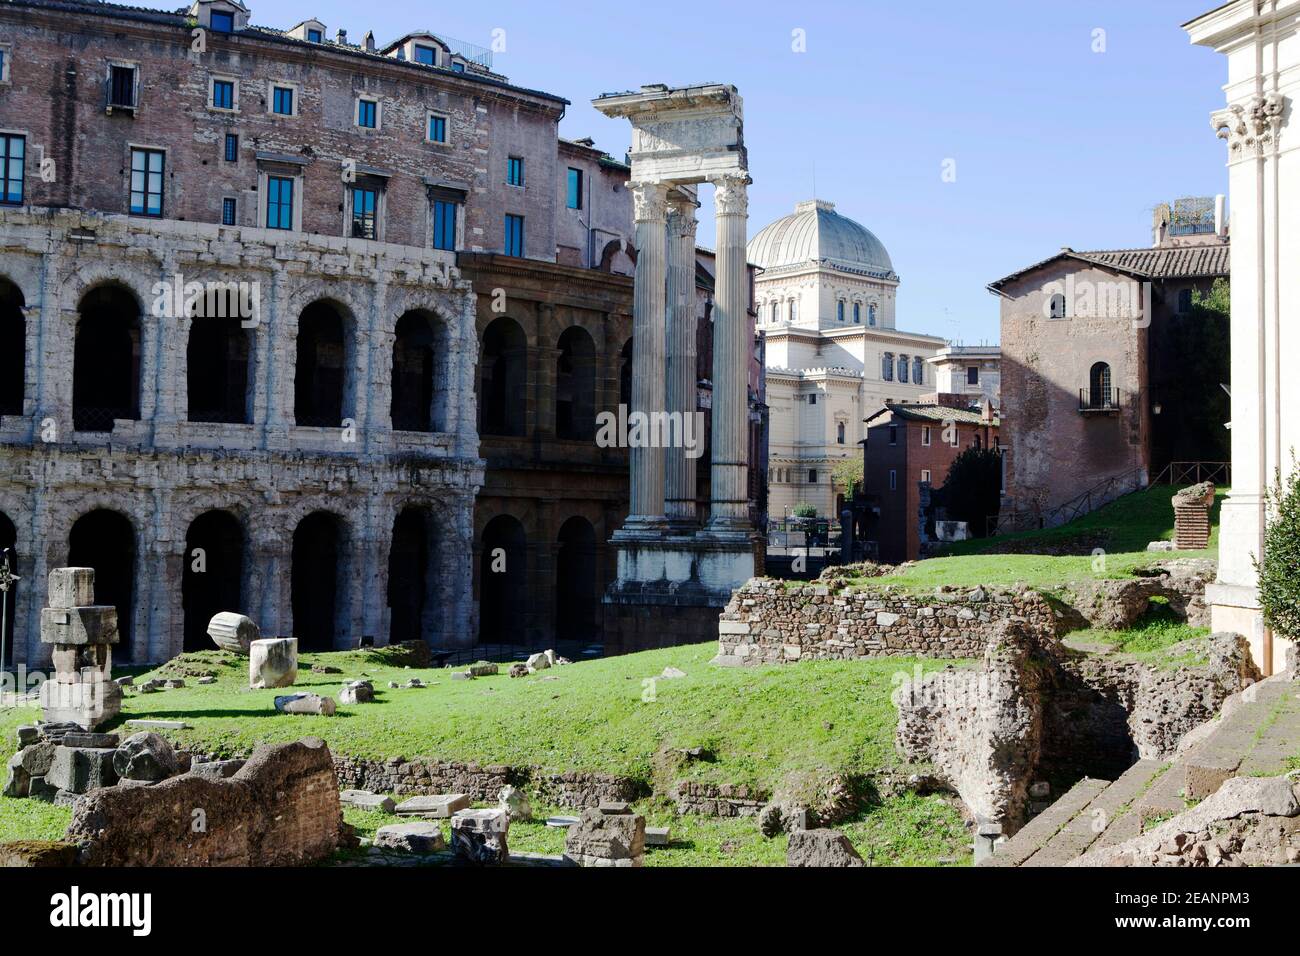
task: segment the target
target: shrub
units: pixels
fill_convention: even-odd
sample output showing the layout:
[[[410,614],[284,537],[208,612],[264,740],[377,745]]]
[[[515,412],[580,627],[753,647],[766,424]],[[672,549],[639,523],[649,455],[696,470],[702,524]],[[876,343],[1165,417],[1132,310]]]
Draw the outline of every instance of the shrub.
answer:
[[[941,500],[951,520],[967,522],[970,534],[974,537],[984,537],[987,533],[987,519],[998,514],[1000,507],[1001,477],[1001,453],[995,449],[968,447],[953,460],[941,491]]]
[[[817,510],[815,506],[810,503],[804,502],[800,502],[794,506],[791,513],[795,517],[805,519],[815,518],[817,515]]]
[[[1268,494],[1268,522],[1265,532],[1262,558],[1253,558],[1258,575],[1259,595],[1265,623],[1280,634],[1291,637],[1300,636],[1300,473],[1293,458],[1290,476],[1284,483],[1279,472],[1275,486]]]

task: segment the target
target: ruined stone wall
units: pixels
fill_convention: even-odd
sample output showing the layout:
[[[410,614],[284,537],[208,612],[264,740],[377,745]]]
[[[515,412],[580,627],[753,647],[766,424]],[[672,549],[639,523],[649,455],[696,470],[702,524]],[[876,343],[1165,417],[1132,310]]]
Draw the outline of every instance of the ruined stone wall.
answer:
[[[26,363],[23,416],[0,417],[0,449],[5,461],[0,510],[16,527],[21,574],[26,582],[44,582],[51,568],[67,565],[69,532],[77,518],[102,507],[128,518],[134,538],[134,614],[118,656],[153,662],[173,656],[182,646],[181,582],[187,527],[199,514],[212,509],[229,511],[244,531],[244,608],[268,634],[291,634],[290,559],[294,527],[314,510],[337,515],[343,530],[336,638],[340,646],[367,635],[382,645],[388,639],[388,555],[395,514],[408,504],[428,511],[439,546],[431,552],[436,618],[430,639],[445,645],[472,644],[474,612],[470,589],[474,496],[484,477],[478,453],[474,373],[477,356],[474,295],[448,253],[347,239],[85,213],[0,210],[0,276],[18,286],[25,304]],[[181,273],[186,281],[229,280],[259,284],[262,310],[249,335],[249,424],[196,423],[187,420],[187,344],[192,318],[154,314],[154,285]],[[108,432],[75,431],[72,418],[74,340],[84,296],[105,285],[126,290],[139,306],[139,420],[116,420]],[[309,305],[324,298],[343,312],[349,337],[344,414],[354,428],[301,426],[294,423],[294,383],[299,316]],[[397,319],[414,308],[436,317],[444,346],[436,358],[438,432],[398,432],[390,424],[391,375]],[[15,661],[44,664],[37,627],[44,588],[30,585],[18,591]]]
[[[869,588],[853,591],[816,583],[794,587],[773,579],[753,579],[735,593],[718,622],[719,654],[736,658],[737,663],[774,663],[811,659],[879,657],[900,655],[942,658],[979,658],[1001,622],[1016,617],[1024,619],[1029,628],[1055,636],[1057,617],[1045,598],[1033,591],[956,590],[914,595],[892,588]]]

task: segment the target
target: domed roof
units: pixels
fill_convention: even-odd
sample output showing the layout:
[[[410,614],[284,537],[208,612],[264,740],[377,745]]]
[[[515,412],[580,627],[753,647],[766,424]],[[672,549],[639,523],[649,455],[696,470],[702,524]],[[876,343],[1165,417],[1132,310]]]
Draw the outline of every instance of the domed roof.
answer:
[[[767,269],[816,261],[826,261],[834,265],[880,277],[896,278],[888,252],[878,238],[860,224],[835,212],[833,203],[821,199],[798,202],[794,212],[767,225],[748,244],[747,253],[749,261]]]

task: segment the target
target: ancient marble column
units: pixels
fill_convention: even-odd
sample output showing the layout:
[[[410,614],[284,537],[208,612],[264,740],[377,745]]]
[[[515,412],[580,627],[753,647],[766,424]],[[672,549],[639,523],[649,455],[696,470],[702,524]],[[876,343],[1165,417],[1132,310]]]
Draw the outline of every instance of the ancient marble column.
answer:
[[[641,413],[646,416],[664,411],[666,394],[664,377],[666,285],[666,200],[668,187],[660,182],[629,183],[633,194],[637,252],[635,279],[633,330],[632,414]],[[666,524],[664,512],[664,448],[645,447],[639,441],[630,448],[630,512],[622,530],[635,533],[662,531]]]
[[[695,280],[696,202],[687,194],[679,193],[669,202],[667,218],[668,255],[666,300],[667,308],[666,408],[669,413],[680,417],[683,428],[694,428],[694,414],[697,403],[696,367]],[[665,505],[670,528],[688,532],[697,526],[695,495],[696,479],[696,458],[687,456],[687,450],[682,442],[674,442],[665,452]],[[703,442],[704,436],[691,431],[693,441]]]
[[[713,314],[712,447],[710,533],[748,532],[751,527],[748,512],[748,375],[752,338],[748,314],[746,242],[748,176],[741,173],[724,175],[712,180],[715,186],[716,248],[715,296]]]

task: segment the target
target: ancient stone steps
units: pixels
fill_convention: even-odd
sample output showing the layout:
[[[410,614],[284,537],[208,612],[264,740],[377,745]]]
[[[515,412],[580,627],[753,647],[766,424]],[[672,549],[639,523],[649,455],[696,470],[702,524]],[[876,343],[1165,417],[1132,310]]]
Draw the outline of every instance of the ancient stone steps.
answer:
[[[1157,760],[1140,760],[1098,794],[1022,865],[1029,866],[1062,866],[1083,853],[1107,831],[1126,816],[1132,802],[1166,765]]]
[[[1031,820],[1013,836],[997,848],[993,856],[981,862],[980,866],[1013,867],[1022,865],[1051,840],[1059,831],[1073,820],[1086,806],[1109,786],[1111,782],[1090,778],[1082,778],[1068,792]]]
[[[1249,753],[1244,757],[1238,770],[1241,776],[1273,776],[1283,774],[1292,768],[1290,761],[1300,754],[1300,684],[1293,683],[1289,692],[1280,694],[1268,722],[1260,731]]]
[[[1220,717],[1213,730],[1176,761],[1184,795],[1187,799],[1200,800],[1211,795],[1229,778],[1237,775],[1247,760],[1256,771],[1277,774],[1285,771],[1284,760],[1270,759],[1286,733],[1294,728],[1298,715],[1288,704],[1287,697],[1293,698],[1298,689],[1292,681],[1266,681],[1254,686],[1253,699],[1243,702],[1230,713]],[[1258,747],[1258,758],[1250,759]]]

